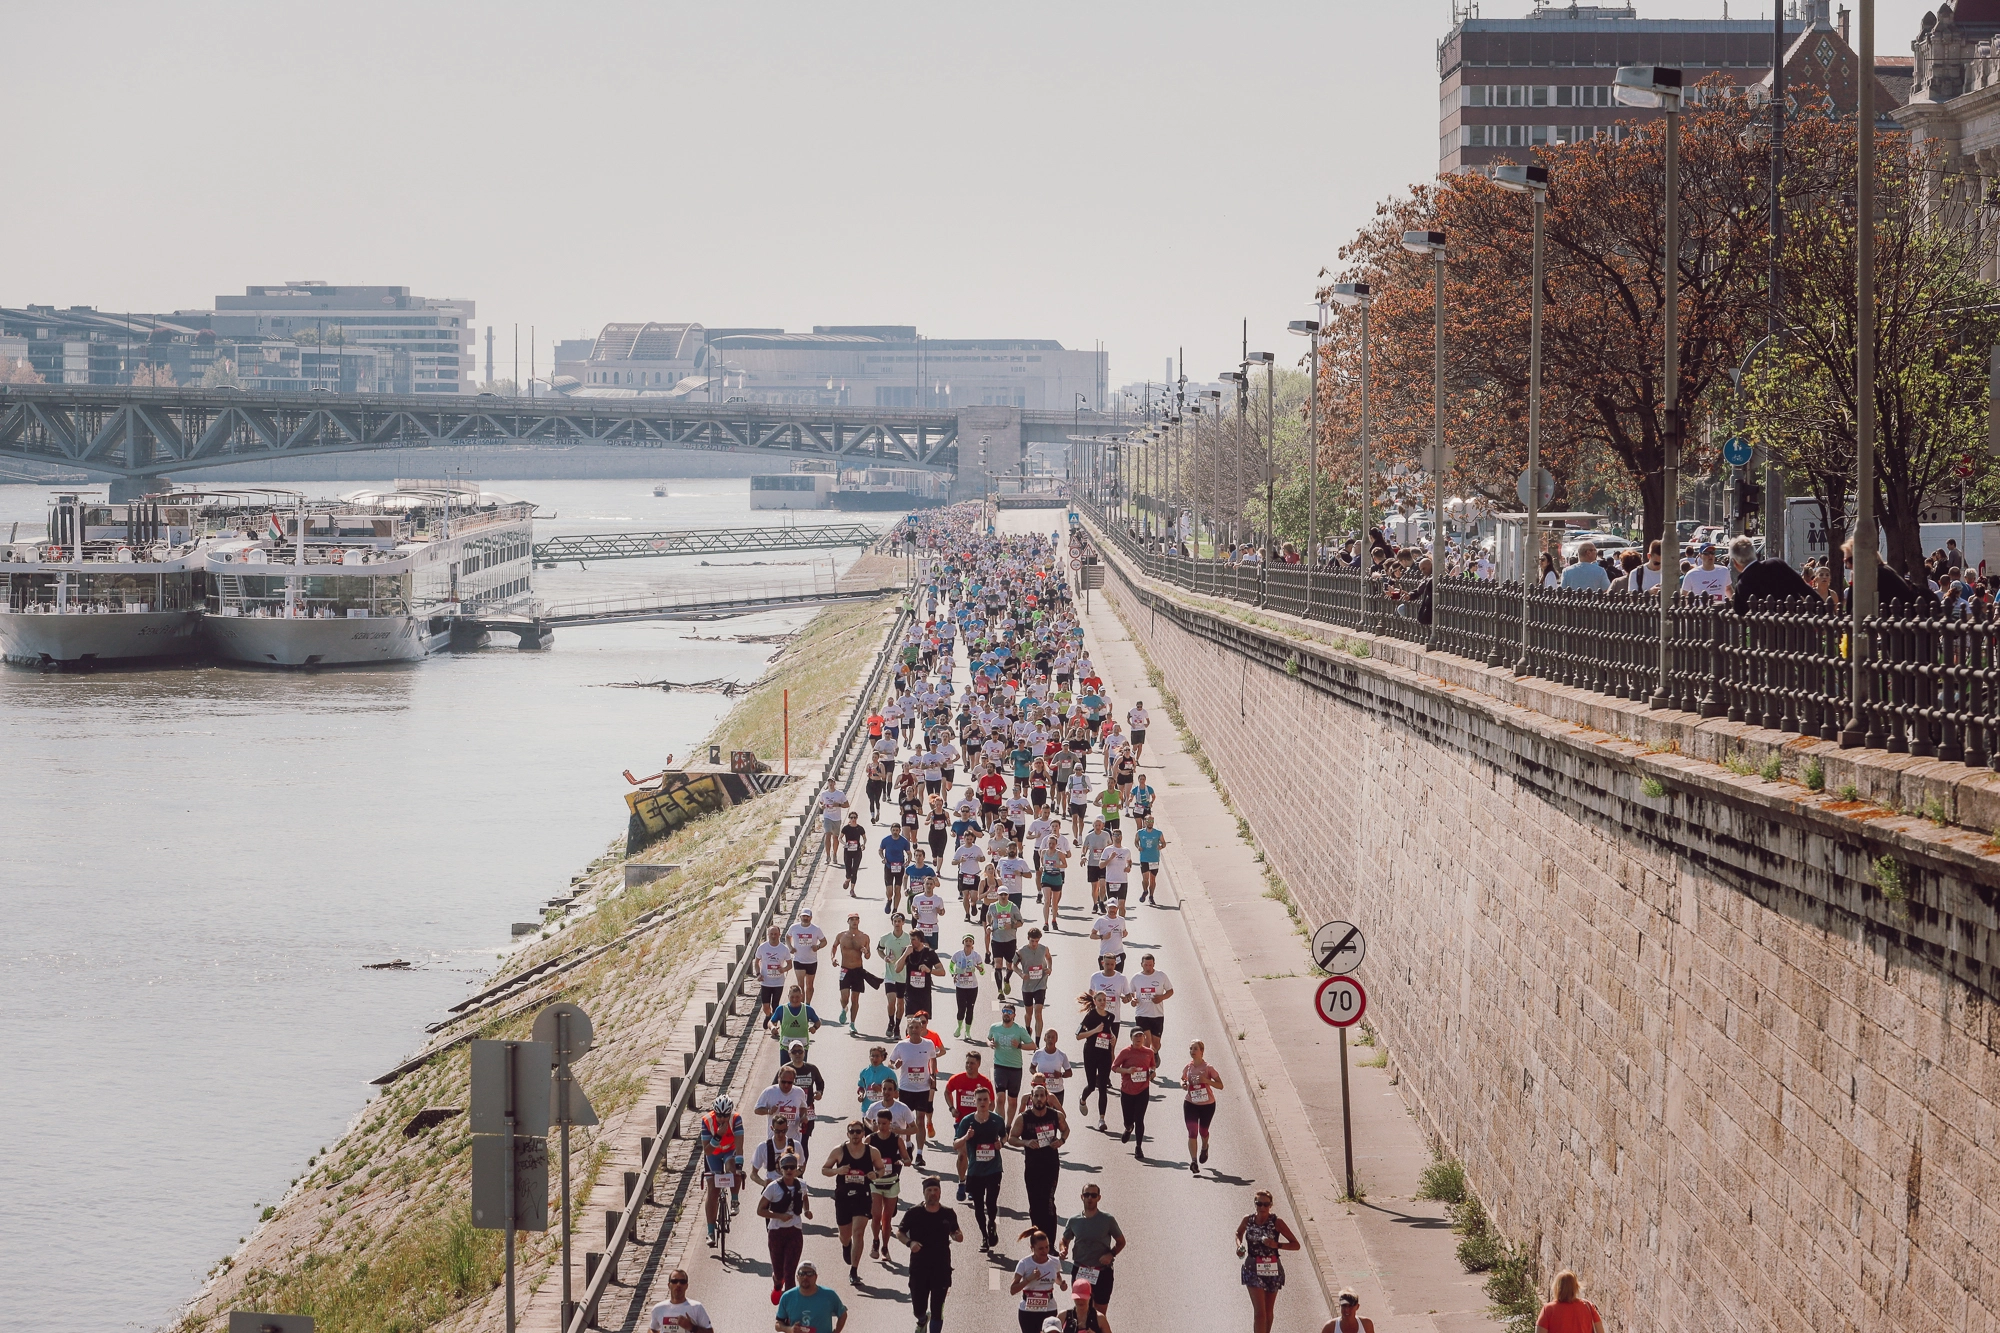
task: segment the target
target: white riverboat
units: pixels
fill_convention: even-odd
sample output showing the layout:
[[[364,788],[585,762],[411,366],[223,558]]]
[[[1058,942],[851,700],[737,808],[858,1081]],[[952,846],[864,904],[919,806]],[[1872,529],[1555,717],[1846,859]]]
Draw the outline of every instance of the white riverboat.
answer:
[[[0,544],[0,653],[6,660],[55,668],[77,668],[188,656],[199,650],[205,516],[192,497],[165,496],[142,502],[111,504],[81,493],[56,496],[43,537]]]
[[[398,481],[394,489],[352,491],[334,502],[299,503],[264,515],[263,530],[211,543],[205,554],[210,586],[205,634],[218,657],[251,664],[295,668],[415,661],[452,645],[456,624],[461,647],[469,642],[462,617],[497,616],[529,608],[534,505],[463,483]]]

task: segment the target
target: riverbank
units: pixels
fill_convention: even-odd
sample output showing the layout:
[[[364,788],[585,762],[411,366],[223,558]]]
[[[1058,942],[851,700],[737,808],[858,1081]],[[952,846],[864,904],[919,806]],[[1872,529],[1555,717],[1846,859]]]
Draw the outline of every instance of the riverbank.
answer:
[[[582,1005],[594,1018],[598,1046],[575,1066],[602,1124],[572,1135],[575,1216],[585,1215],[594,1181],[682,1022],[695,986],[760,873],[760,860],[794,811],[795,789],[781,789],[691,825],[648,848],[633,861],[672,869],[650,882],[627,887],[621,837],[566,888],[532,941],[508,953],[460,1013],[434,1027],[433,1057],[389,1082],[336,1143],[316,1156],[239,1250],[218,1263],[178,1326],[181,1333],[215,1330],[232,1307],[310,1314],[324,1333],[415,1330],[476,1323],[501,1274],[500,1234],[472,1229],[469,1209],[470,1137],[465,1124],[467,1066],[459,1038],[525,1038],[534,1012],[557,997]],[[787,690],[795,774],[824,749],[843,721],[896,609],[888,601],[832,608],[817,617],[771,661],[756,687],[721,722],[705,742],[780,760]],[[521,1236],[518,1281],[525,1296],[555,1274],[559,1232]]]

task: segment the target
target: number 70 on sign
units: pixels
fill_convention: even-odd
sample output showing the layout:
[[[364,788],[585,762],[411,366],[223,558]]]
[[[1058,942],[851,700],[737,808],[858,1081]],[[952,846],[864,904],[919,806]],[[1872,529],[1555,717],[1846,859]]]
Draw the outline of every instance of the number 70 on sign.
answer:
[[[1315,997],[1316,1012],[1322,1021],[1338,1028],[1346,1028],[1360,1021],[1365,1013],[1367,1005],[1366,994],[1359,982],[1348,976],[1337,976],[1325,979],[1317,989]]]

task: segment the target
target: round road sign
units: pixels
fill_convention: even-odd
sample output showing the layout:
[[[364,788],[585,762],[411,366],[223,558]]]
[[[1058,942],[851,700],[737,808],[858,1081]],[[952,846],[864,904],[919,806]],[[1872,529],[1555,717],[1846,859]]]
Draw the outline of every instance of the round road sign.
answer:
[[[1724,461],[1729,465],[1735,467],[1742,467],[1750,463],[1753,456],[1753,447],[1747,440],[1739,436],[1733,436],[1724,443],[1723,450]]]
[[[1346,1028],[1360,1021],[1366,1011],[1366,994],[1359,982],[1348,976],[1334,976],[1323,981],[1316,992],[1315,1005],[1320,1020],[1338,1028]]]
[[[1330,921],[1314,932],[1311,946],[1314,963],[1322,971],[1330,975],[1348,975],[1358,968],[1365,954],[1365,940],[1358,928],[1345,921]]]

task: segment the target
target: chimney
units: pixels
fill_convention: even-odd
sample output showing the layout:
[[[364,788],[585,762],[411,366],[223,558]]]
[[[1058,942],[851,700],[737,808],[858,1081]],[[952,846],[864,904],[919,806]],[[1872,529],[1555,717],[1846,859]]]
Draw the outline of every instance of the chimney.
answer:
[[[1851,45],[1849,19],[1849,9],[1845,6],[1841,6],[1837,11],[1837,23],[1838,31],[1844,43]]]

